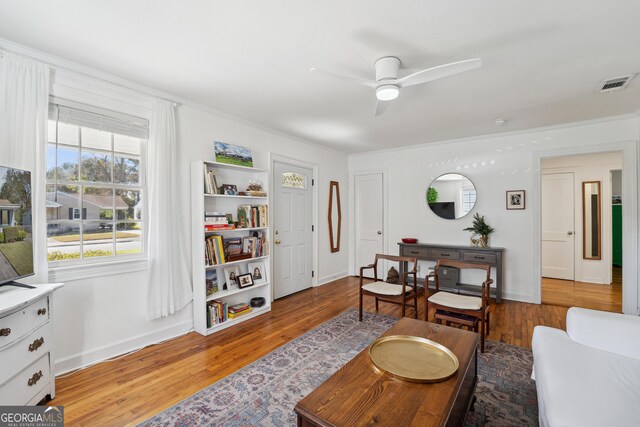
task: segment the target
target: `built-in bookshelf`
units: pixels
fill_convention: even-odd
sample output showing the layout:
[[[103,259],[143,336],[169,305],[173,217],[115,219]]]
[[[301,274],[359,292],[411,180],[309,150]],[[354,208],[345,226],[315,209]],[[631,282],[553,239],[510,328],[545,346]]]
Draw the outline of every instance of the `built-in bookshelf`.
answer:
[[[191,186],[192,190],[192,243],[194,306],[194,330],[203,335],[208,335],[267,312],[271,310],[271,286],[269,233],[268,170],[207,161],[197,161],[192,164]],[[250,304],[251,298],[264,298],[264,305],[248,309],[241,304]]]

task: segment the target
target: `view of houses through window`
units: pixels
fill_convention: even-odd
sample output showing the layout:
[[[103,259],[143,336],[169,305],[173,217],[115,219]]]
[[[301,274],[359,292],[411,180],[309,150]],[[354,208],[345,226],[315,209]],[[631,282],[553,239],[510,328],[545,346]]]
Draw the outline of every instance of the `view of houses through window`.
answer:
[[[101,257],[110,257],[143,253],[143,216],[144,184],[143,151],[145,139],[112,131],[108,126],[100,126],[99,120],[66,120],[54,107],[50,113],[48,134],[46,204],[48,232],[48,261],[57,261]],[[73,117],[73,110],[66,109],[66,117]],[[89,127],[94,122],[98,124],[93,127]]]

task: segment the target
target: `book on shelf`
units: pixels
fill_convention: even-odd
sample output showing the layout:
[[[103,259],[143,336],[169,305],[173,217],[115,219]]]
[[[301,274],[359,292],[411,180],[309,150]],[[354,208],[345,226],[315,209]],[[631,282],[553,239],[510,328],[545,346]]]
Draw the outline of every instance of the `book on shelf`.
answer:
[[[205,262],[206,266],[211,266],[225,263],[225,259],[222,238],[223,236],[215,235],[205,237]]]
[[[235,319],[242,316],[252,312],[252,310],[250,307],[249,310],[238,313],[233,314],[231,313],[228,314],[228,318],[231,319]]]
[[[242,205],[238,207],[238,228],[249,228],[268,227],[268,205]]]
[[[207,312],[207,327],[209,328],[213,326],[224,322],[229,319],[229,304],[218,300],[213,300],[208,302],[206,306]]]
[[[218,212],[205,212],[204,219],[206,224],[225,224],[225,225],[229,223],[227,214],[226,213]]]
[[[222,230],[235,230],[236,228],[234,224],[209,224],[205,223],[204,226],[204,230],[207,232]]]
[[[214,171],[208,169],[206,163],[204,166],[204,174],[205,194],[219,194],[216,176]]]
[[[235,256],[242,254],[242,239],[239,237],[234,237],[232,238],[227,238],[223,239],[223,243],[225,255],[229,260]]]
[[[250,255],[252,258],[265,256],[268,255],[267,233],[265,232],[253,231],[252,236],[247,236],[242,238],[242,253]]]
[[[230,313],[236,313],[244,311],[251,308],[249,304],[245,303],[238,303],[233,305],[228,308]]]
[[[229,319],[233,319],[249,313],[253,311],[249,304],[245,303],[239,303],[228,307],[228,317]]]

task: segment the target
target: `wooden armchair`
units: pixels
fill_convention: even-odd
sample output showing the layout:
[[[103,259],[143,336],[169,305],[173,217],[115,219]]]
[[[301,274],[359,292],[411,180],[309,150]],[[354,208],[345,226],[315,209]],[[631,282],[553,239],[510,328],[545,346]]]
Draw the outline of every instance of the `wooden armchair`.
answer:
[[[439,324],[443,318],[446,322],[454,322],[473,327],[476,332],[478,323],[480,327],[481,343],[481,352],[484,352],[485,334],[488,335],[490,330],[490,308],[491,304],[490,287],[493,281],[490,277],[491,265],[448,260],[438,260],[434,269],[426,278],[426,284],[432,278],[435,282],[435,293],[430,296],[426,291],[425,321],[428,321],[429,309],[436,309],[435,317]],[[453,267],[462,270],[467,269],[482,270],[486,272],[486,277],[481,287],[482,293],[480,297],[469,296],[440,290],[439,277],[438,273],[441,267]]]
[[[404,318],[407,306],[414,308],[414,318],[417,318],[417,298],[419,290],[417,286],[417,261],[415,257],[399,256],[380,254],[376,254],[374,263],[360,268],[360,290],[359,305],[360,313],[359,320],[362,321],[363,305],[363,295],[371,296],[375,297],[375,301],[376,311],[378,311],[378,305],[379,301],[402,305],[402,316]],[[400,263],[406,263],[403,274],[399,277],[400,283],[396,284],[387,283],[377,277],[378,260],[387,260]],[[364,284],[364,270],[373,269],[374,282]],[[407,285],[407,277],[413,274],[413,281]],[[407,302],[413,300],[413,304],[408,304]]]

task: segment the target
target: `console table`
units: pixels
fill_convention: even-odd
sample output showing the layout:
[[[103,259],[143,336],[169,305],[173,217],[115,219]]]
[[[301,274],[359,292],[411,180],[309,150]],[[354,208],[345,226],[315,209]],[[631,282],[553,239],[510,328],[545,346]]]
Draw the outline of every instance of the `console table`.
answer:
[[[496,275],[493,286],[491,288],[491,296],[494,297],[497,303],[501,303],[503,283],[502,282],[502,263],[504,248],[490,247],[485,248],[479,247],[421,243],[413,244],[398,243],[399,247],[399,255],[415,257],[419,260],[436,261],[439,259],[461,260],[466,262],[487,264],[496,268]],[[446,288],[448,290],[454,290],[459,292],[477,295],[481,295],[481,291],[479,286],[459,283],[455,288]],[[400,275],[403,272],[404,266],[400,264]],[[441,288],[445,289],[441,284]]]

